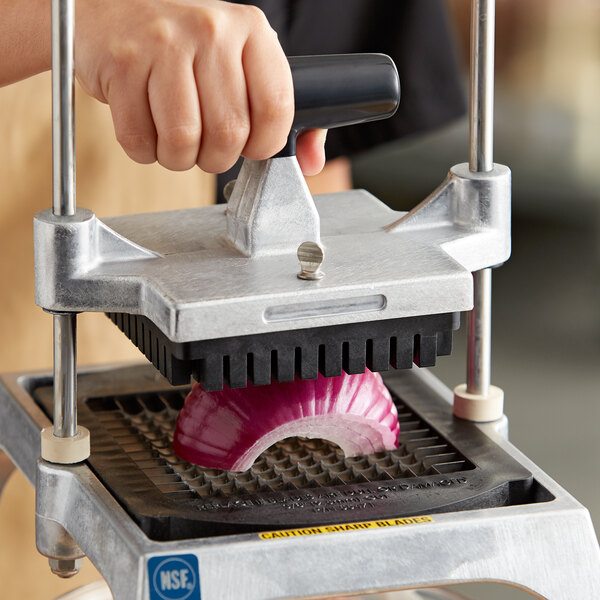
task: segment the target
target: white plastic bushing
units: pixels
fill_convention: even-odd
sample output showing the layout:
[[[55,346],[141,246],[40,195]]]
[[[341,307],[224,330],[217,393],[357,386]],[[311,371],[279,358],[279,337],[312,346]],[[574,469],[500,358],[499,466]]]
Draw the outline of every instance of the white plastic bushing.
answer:
[[[48,462],[59,464],[74,464],[86,460],[90,455],[90,433],[88,429],[78,425],[76,436],[64,438],[56,437],[52,427],[43,429],[41,433],[41,457]]]
[[[463,419],[475,422],[485,422],[494,421],[501,418],[503,415],[504,393],[502,389],[495,386],[490,385],[488,395],[484,395],[468,393],[466,384],[459,384],[454,390],[454,415]]]

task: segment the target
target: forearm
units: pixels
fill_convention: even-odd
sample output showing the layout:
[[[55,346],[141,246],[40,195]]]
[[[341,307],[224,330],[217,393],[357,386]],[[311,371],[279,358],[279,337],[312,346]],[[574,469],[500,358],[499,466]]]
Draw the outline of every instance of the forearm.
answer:
[[[51,65],[51,0],[0,0],[0,87],[9,84],[49,69]]]

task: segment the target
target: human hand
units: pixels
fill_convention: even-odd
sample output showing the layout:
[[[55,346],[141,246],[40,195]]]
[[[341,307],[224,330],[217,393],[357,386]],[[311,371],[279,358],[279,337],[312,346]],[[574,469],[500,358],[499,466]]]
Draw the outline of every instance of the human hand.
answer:
[[[223,172],[232,166],[240,155],[253,159],[268,159],[284,147],[292,124],[294,112],[293,86],[289,65],[274,32],[259,8],[215,0],[110,0],[79,0],[76,4],[76,75],[83,88],[94,97],[110,106],[117,138],[130,158],[141,163],[158,162],[170,170],[185,170],[197,165],[207,172]],[[320,172],[324,163],[324,131],[306,131],[298,137],[297,154],[301,168],[308,176]]]
[[[303,131],[298,135],[296,145],[296,155],[302,171],[306,176],[314,176],[320,173],[324,169],[326,159],[325,154],[324,147],[326,139],[327,130],[321,129],[310,129]]]

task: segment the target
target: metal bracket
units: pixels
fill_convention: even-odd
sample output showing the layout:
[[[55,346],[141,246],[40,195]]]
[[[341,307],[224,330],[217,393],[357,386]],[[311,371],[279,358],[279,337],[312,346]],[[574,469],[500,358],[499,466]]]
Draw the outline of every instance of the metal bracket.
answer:
[[[452,167],[443,183],[422,202],[401,218],[388,227],[388,231],[396,233],[419,230],[429,237],[437,234],[438,243],[451,256],[471,272],[502,263],[510,257],[511,245],[510,229],[511,225],[511,172],[507,166],[496,164],[491,171],[483,173],[470,171],[467,162]]]
[[[258,161],[245,159],[228,203],[227,214],[227,228],[228,236],[233,245],[246,256],[255,256],[272,253],[295,252],[300,244],[307,241],[320,243],[320,218],[295,156]]]
[[[46,483],[43,477],[36,487],[36,547],[40,553],[48,558],[52,572],[63,578],[69,578],[78,573],[85,555],[71,536],[57,520],[44,516],[49,499],[43,492],[43,487]],[[67,499],[50,494],[51,503],[55,505],[55,509],[63,509],[69,505]],[[43,501],[42,507],[38,504]]]
[[[34,255],[36,304],[52,311],[58,306],[78,304],[86,306],[90,303],[83,298],[77,298],[76,289],[84,292],[88,299],[97,293],[97,285],[90,284],[84,291],[74,287],[69,283],[85,276],[87,272],[101,264],[128,263],[139,260],[161,257],[160,254],[144,248],[125,238],[100,221],[90,209],[77,208],[74,216],[58,217],[49,209],[43,210],[34,216]],[[137,306],[137,295],[127,290],[127,286],[123,285],[120,290],[114,292],[125,305],[129,302],[130,307]]]

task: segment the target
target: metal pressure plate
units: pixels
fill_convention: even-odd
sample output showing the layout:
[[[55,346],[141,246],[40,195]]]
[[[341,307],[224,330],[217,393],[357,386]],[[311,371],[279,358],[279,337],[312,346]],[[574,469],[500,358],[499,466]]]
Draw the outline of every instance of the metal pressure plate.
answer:
[[[223,205],[111,218],[100,221],[89,211],[79,208],[75,216],[58,221],[46,210],[35,217],[36,303],[51,311],[96,311],[145,315],[174,343],[470,310],[473,300],[471,272],[506,261],[510,253],[510,170],[499,165],[484,178],[470,172],[465,164],[454,167],[443,184],[411,213],[395,212],[367,192],[360,190],[317,196],[314,200],[318,214],[308,210],[290,215],[282,199],[290,188],[309,205],[313,201],[301,182],[295,157],[269,159],[273,167],[265,168],[264,161],[248,163],[244,176],[262,190],[262,212],[272,212],[243,227],[257,227],[268,219],[271,229],[288,228],[289,236],[250,235],[255,242],[242,251],[238,238],[230,238],[231,219]],[[303,231],[302,214],[311,214],[306,241],[314,241],[314,219],[320,220],[320,242],[325,254],[321,269],[326,274],[321,280],[299,280],[298,242],[303,236],[293,238],[292,229]],[[232,196],[248,187],[248,181],[238,180]],[[240,210],[236,214],[236,237],[240,230]]]

